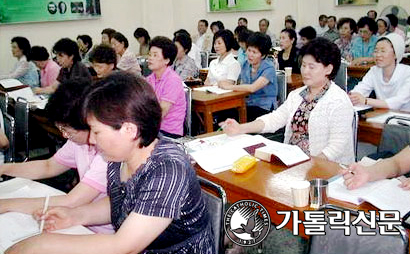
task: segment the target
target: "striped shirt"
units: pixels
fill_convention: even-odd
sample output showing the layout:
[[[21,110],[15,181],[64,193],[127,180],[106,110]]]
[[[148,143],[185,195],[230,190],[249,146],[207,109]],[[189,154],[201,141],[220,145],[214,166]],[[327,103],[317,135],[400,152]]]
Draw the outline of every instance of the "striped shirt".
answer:
[[[185,153],[170,141],[161,139],[158,143],[147,162],[141,166],[133,176],[125,182],[121,182],[120,175],[121,163],[109,163],[108,170],[108,192],[111,204],[111,219],[114,227],[117,231],[128,215],[132,212],[149,216],[168,218],[174,219],[171,223],[147,248],[146,253],[164,252],[169,253],[214,253],[213,246],[214,246],[211,227],[205,200],[201,194],[201,189],[196,177],[196,173],[191,166]]]

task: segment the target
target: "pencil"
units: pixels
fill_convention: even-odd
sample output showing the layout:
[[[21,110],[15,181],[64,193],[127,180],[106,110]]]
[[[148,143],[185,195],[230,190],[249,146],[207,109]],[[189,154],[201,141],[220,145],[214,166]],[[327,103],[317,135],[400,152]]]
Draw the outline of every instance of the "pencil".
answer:
[[[45,199],[44,207],[43,208],[42,214],[43,216],[46,212],[48,208],[50,196],[48,194]],[[41,234],[43,232],[45,220],[43,219],[45,218],[41,219],[40,226],[40,230],[39,230]]]

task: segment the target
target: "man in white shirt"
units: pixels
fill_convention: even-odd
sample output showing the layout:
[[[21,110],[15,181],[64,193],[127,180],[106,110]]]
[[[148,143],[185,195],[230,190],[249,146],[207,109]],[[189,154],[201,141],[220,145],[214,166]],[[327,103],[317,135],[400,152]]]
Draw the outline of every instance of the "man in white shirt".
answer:
[[[213,42],[212,34],[208,33],[207,34],[208,26],[209,25],[207,20],[206,20],[203,19],[198,21],[198,28],[197,26],[198,32],[199,33],[192,38],[195,43],[201,51],[205,51],[210,52],[212,48],[212,40]]]
[[[266,19],[264,18],[259,21],[259,31],[263,34],[264,34],[268,35],[271,39],[272,45],[276,45],[276,36],[268,30],[269,26],[269,21]]]
[[[319,16],[319,26],[315,27],[316,32],[317,36],[318,37],[322,36],[328,29],[327,22],[327,16],[323,14]]]

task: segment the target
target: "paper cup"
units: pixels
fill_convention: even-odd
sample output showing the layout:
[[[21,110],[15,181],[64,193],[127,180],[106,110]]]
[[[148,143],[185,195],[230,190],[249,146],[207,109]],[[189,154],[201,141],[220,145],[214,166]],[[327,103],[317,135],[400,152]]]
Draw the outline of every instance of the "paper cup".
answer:
[[[294,181],[291,186],[293,203],[295,207],[304,207],[309,205],[309,198],[310,182],[308,181]]]
[[[286,67],[284,68],[285,72],[286,77],[287,76],[291,76],[292,74],[292,67]]]

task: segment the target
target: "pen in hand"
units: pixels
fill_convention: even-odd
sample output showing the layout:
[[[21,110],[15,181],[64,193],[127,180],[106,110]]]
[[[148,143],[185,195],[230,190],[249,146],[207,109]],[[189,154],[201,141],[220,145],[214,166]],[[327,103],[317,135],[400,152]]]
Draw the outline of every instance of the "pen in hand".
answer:
[[[48,194],[45,199],[44,207],[43,208],[42,215],[43,217],[46,212],[48,208],[50,196]],[[44,218],[42,218],[40,223],[40,227],[39,232],[40,230],[40,235],[43,231],[45,222]]]
[[[222,131],[227,127],[227,124],[225,123],[221,125],[217,130],[217,132]]]

